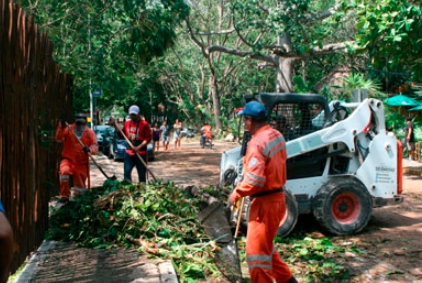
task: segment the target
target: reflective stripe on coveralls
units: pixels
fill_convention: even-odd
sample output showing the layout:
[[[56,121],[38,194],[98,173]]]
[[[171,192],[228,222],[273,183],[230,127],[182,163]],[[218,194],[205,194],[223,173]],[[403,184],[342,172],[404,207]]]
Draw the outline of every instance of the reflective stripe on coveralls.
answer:
[[[276,235],[280,222],[286,212],[284,192],[278,192],[273,194],[257,197],[251,203],[249,215],[247,236],[246,243],[246,251],[247,261],[252,282],[257,283],[273,282],[282,283],[288,282],[293,276],[288,267],[281,259],[280,255],[274,248],[273,241]],[[269,125],[265,125],[257,131],[249,142],[246,154],[244,158],[245,177],[237,187],[234,193],[242,197],[249,196],[268,191],[277,190],[283,187],[286,181],[286,164],[287,156],[284,137],[276,130],[272,129]]]

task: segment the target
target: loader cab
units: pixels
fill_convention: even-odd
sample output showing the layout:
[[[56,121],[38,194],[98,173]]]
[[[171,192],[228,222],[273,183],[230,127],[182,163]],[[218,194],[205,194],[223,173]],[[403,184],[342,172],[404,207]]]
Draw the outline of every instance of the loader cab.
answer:
[[[271,125],[282,133],[286,141],[290,141],[319,130],[325,127],[332,125],[331,112],[325,99],[323,96],[316,94],[297,94],[275,93],[261,93],[257,94],[244,96],[245,103],[254,100],[260,101],[267,107],[269,122]]]
[[[332,112],[323,96],[316,94],[297,94],[275,93],[261,93],[244,97],[246,103],[252,100],[256,100],[260,101],[266,106],[269,119],[269,124],[282,133],[286,142],[293,142],[298,139],[329,126],[333,124],[331,117]],[[328,147],[324,147],[287,159],[287,171],[288,179],[294,179],[318,176],[322,175],[322,173],[326,165],[326,158],[328,151]],[[246,132],[243,139],[241,154],[242,156],[246,153],[247,143],[251,137]]]
[[[318,94],[281,93],[260,93],[242,96],[245,104],[253,100],[261,101],[267,108],[268,114],[268,123],[283,134],[285,140],[290,141],[312,133],[333,124],[331,113],[333,112],[328,105],[324,97]],[[246,143],[250,138],[247,132],[243,140],[243,146],[242,155],[244,154]]]

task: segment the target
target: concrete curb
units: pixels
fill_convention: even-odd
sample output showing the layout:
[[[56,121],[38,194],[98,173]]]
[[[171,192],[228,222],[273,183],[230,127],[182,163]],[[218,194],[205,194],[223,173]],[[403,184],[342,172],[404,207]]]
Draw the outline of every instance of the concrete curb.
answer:
[[[41,245],[35,253],[30,257],[29,261],[25,266],[21,273],[19,274],[14,282],[17,283],[24,283],[31,282],[32,278],[34,278],[37,272],[40,269],[36,262],[42,261],[43,253],[47,252],[55,247],[56,243],[55,241],[46,241],[44,240]]]
[[[164,261],[166,262],[159,263],[158,266],[160,277],[162,283],[178,283],[178,279],[176,275],[176,273],[172,264],[170,261]]]

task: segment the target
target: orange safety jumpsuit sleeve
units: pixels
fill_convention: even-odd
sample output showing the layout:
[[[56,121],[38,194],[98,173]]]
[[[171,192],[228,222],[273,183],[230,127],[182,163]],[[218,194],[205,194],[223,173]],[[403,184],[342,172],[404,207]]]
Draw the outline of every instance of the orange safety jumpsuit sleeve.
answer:
[[[67,127],[63,129],[58,125],[56,133],[56,141],[64,143],[62,153],[63,158],[60,164],[59,174],[60,176],[60,196],[68,198],[70,197],[70,175],[73,175],[73,184],[75,187],[84,188],[89,173],[88,170],[89,156],[83,151],[83,147],[73,133]],[[90,152],[94,155],[98,153],[98,145],[95,132],[86,126],[80,140],[82,143],[90,148]],[[74,133],[75,131],[75,124],[68,125]]]
[[[253,199],[251,203],[248,222],[248,227],[246,243],[246,258],[251,278],[251,282],[256,283],[274,282],[274,279],[278,283],[287,283],[293,276],[287,264],[283,262],[273,243],[275,237],[280,223],[286,213],[285,198],[284,193],[279,192],[272,194],[258,197]],[[257,131],[249,143],[246,154],[244,158],[244,178],[240,184],[236,187],[235,192],[238,196],[249,196],[266,191],[269,191],[282,188],[286,181],[286,161],[287,157],[284,138],[279,132],[266,125]]]

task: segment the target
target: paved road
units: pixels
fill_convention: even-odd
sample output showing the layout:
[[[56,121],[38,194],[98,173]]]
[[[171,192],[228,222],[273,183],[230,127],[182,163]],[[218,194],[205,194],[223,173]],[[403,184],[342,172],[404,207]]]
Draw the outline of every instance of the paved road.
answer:
[[[165,180],[170,180],[181,186],[190,185],[194,185],[198,186],[206,184],[216,185],[219,178],[219,160],[222,151],[235,147],[237,144],[222,143],[216,144],[214,150],[205,149],[201,149],[198,144],[193,142],[182,144],[182,150],[177,151],[171,148],[168,152],[159,152],[155,161],[149,163],[150,169],[157,178],[161,178]],[[422,186],[422,163],[403,159],[403,188],[407,191],[412,191],[419,190]],[[94,157],[109,177],[115,175],[118,180],[123,180],[123,162],[110,160],[106,156],[99,154]],[[91,187],[102,186],[106,178],[91,161]],[[136,170],[133,171],[133,179],[137,179]],[[192,159],[188,162],[183,162],[189,158]],[[204,170],[203,165],[208,165]]]
[[[26,282],[99,282],[103,283],[114,282],[152,282],[156,283],[165,282],[177,282],[177,277],[170,262],[166,261],[156,261],[140,255],[135,251],[119,250],[113,252],[105,250],[95,250],[78,247],[74,244],[55,242],[45,242],[33,256],[15,282],[21,283]],[[159,176],[165,179],[176,179],[176,184],[187,185],[191,182],[197,182],[196,178],[188,178],[183,175],[189,172],[202,176],[199,182],[206,182],[211,183],[218,179],[219,156],[224,147],[217,147],[214,152],[201,150],[195,143],[182,145],[186,150],[177,151],[173,149],[168,152],[163,152],[176,168],[170,170],[170,166],[162,168],[164,163],[159,156],[156,163],[150,162],[151,169],[155,172],[159,169],[161,170]],[[407,160],[403,160],[403,185],[405,192],[413,192],[420,191],[422,178],[422,163]],[[97,162],[109,177],[115,175],[119,180],[123,180],[123,162],[115,162],[100,154],[94,157]],[[192,168],[184,165],[182,156],[193,155],[195,162],[204,162],[204,155],[209,163],[207,168],[204,172],[197,168]],[[91,162],[91,187],[101,186],[107,178],[97,169],[95,164]],[[174,177],[174,169],[183,172]]]
[[[180,187],[191,185],[198,186],[218,185],[219,181],[219,171],[222,152],[237,146],[237,143],[215,142],[213,149],[205,148],[203,149],[199,146],[199,142],[189,142],[182,140],[181,148],[176,150],[171,144],[169,150],[156,152],[156,160],[149,162],[148,167],[156,178],[166,181],[171,181]],[[115,175],[118,180],[123,180],[123,162],[111,160],[101,154],[94,157],[109,177]],[[97,186],[101,186],[106,179],[102,174],[91,161],[91,183],[93,187]],[[135,168],[132,173],[132,180],[137,180],[137,174]]]

